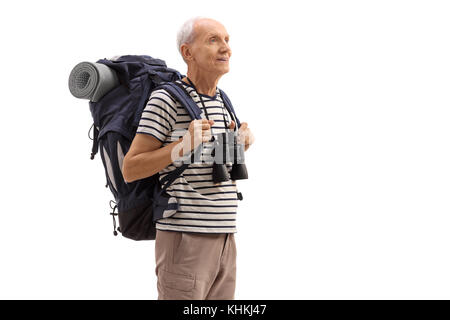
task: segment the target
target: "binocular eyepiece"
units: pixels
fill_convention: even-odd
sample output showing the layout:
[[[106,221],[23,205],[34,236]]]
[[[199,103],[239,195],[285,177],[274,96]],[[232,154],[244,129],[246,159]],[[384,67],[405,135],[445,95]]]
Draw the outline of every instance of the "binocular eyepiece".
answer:
[[[244,149],[244,144],[237,144],[237,137],[236,132],[227,130],[228,131],[216,135],[217,137],[213,137],[214,147],[212,154],[214,160],[213,165],[213,182],[215,183],[224,182],[230,180],[239,180],[248,179],[247,169],[245,164]],[[228,162],[232,162],[232,168],[229,174],[226,164]]]

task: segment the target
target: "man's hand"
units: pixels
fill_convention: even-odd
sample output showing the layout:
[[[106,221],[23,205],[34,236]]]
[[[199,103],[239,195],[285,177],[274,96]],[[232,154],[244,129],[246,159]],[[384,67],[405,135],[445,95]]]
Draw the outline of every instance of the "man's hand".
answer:
[[[171,156],[172,162],[176,161],[179,156],[184,156],[198,147],[201,143],[210,141],[212,136],[211,133],[211,127],[214,123],[214,120],[200,119],[196,120],[192,120],[187,131],[184,135],[179,141],[182,142],[172,149]]]
[[[240,127],[238,130],[238,143],[243,144],[244,144],[245,151],[254,143],[255,139],[255,138],[251,131],[246,122],[242,122]],[[229,127],[233,131],[236,125],[234,121],[233,120],[229,126]]]
[[[203,142],[208,142],[211,138],[211,127],[214,123],[214,120],[201,119],[199,120],[191,120],[187,133],[183,137],[184,143],[190,148],[189,152],[195,149]]]

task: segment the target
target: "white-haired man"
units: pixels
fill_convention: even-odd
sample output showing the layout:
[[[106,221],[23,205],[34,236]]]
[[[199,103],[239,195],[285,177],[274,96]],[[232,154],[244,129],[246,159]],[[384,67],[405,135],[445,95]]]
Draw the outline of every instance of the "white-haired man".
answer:
[[[179,209],[171,215],[155,222],[157,231],[155,243],[156,268],[158,295],[158,299],[234,299],[236,275],[236,248],[234,236],[236,229],[237,189],[235,180],[214,184],[212,177],[212,165],[204,162],[191,164],[183,173],[167,190],[167,194],[178,202]],[[157,90],[152,93],[142,115],[137,133],[128,152],[124,158],[123,173],[125,180],[129,182],[148,177],[158,172],[162,178],[176,168],[175,161],[180,159],[201,144],[205,147],[210,143],[211,136],[235,128],[235,123],[225,107],[217,87],[219,79],[229,71],[229,60],[231,56],[228,33],[223,25],[213,19],[198,17],[184,23],[177,36],[177,46],[188,68],[186,77],[178,81],[183,86],[202,111],[202,120],[192,121],[184,108],[163,89]],[[239,141],[245,144],[245,151],[253,143],[254,138],[247,124],[243,121],[239,129]],[[227,169],[231,170],[231,164],[227,164]]]

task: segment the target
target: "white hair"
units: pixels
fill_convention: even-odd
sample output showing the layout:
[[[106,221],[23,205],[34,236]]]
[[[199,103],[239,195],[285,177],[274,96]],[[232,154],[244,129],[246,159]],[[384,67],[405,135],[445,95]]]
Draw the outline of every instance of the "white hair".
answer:
[[[178,50],[182,56],[181,47],[181,45],[185,43],[191,43],[193,42],[195,38],[194,27],[195,22],[202,19],[210,19],[205,17],[199,16],[187,20],[183,25],[182,25],[177,34],[177,46]]]

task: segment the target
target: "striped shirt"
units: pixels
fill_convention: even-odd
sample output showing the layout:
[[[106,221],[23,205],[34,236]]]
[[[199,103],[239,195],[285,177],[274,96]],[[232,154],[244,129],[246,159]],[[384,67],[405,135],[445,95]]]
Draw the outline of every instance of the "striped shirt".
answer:
[[[178,231],[208,233],[236,233],[237,189],[236,182],[232,180],[215,184],[212,179],[212,160],[206,161],[211,154],[213,142],[203,143],[202,157],[199,159],[204,161],[192,163],[167,189],[167,194],[171,197],[169,203],[178,202],[179,206],[178,210],[173,210],[167,215],[164,211],[164,217],[156,222],[156,229]],[[164,89],[153,91],[142,114],[137,132],[137,134],[147,134],[153,136],[163,143],[161,148],[177,140],[187,132],[189,125],[192,120],[186,110]],[[201,94],[209,119],[215,120],[212,129],[212,134],[223,133],[232,120],[224,105],[217,87],[214,97]],[[176,81],[182,84],[202,111],[201,117],[206,119],[202,104],[198,95],[191,85],[181,80]],[[182,164],[176,161],[159,172],[161,179]],[[226,163],[227,171],[231,170],[232,163]],[[189,154],[182,159],[190,159]]]

